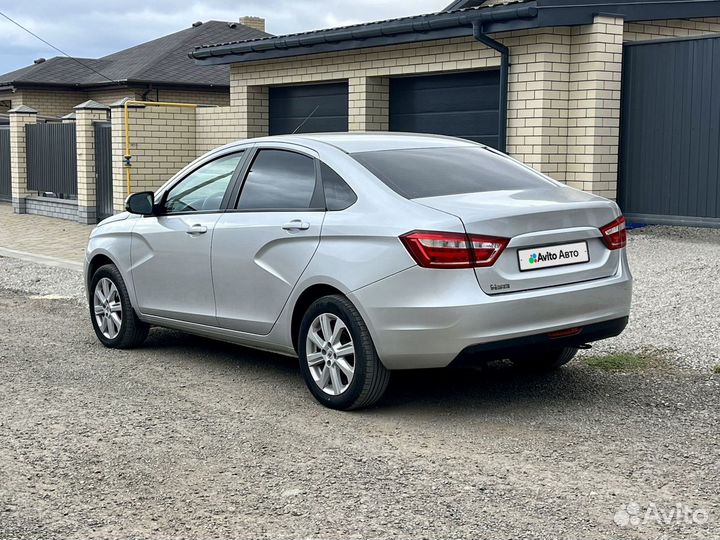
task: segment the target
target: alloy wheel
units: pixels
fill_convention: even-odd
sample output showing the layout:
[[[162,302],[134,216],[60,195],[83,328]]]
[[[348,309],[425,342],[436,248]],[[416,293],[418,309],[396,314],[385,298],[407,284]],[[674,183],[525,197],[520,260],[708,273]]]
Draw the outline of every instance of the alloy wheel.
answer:
[[[352,337],[345,323],[336,315],[329,313],[322,313],[315,318],[309,328],[306,340],[306,357],[310,372],[314,381],[323,392],[329,395],[338,395],[343,393],[349,386],[353,379],[355,368],[355,351]]]
[[[118,335],[120,331],[122,323],[122,305],[117,287],[109,278],[102,278],[97,283],[95,287],[93,304],[95,317],[97,325],[103,335],[108,339],[115,339]]]

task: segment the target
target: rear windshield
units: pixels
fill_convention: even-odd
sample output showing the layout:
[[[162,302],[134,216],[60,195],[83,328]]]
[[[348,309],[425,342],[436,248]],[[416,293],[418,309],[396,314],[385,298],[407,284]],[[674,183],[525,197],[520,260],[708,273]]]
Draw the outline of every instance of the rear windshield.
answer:
[[[518,190],[554,186],[552,182],[538,173],[507,158],[481,147],[448,147],[375,151],[350,154],[354,158],[388,186],[403,197],[410,199],[468,193],[502,190]]]

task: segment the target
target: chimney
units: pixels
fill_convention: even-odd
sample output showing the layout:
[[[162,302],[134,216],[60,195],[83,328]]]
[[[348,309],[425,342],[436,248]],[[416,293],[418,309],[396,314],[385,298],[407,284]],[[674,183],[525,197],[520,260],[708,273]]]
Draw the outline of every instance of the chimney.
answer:
[[[249,16],[244,16],[239,19],[239,22],[244,25],[260,31],[265,32],[265,19],[261,17]]]

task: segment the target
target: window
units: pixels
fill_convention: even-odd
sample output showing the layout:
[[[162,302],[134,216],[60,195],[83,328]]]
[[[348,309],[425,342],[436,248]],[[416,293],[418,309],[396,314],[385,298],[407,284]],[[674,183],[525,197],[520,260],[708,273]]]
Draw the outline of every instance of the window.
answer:
[[[317,188],[315,164],[314,159],[294,152],[279,150],[260,150],[254,160],[243,186],[237,208],[243,210],[272,209],[306,209],[322,207],[322,194]]]
[[[242,157],[242,152],[217,159],[202,166],[184,178],[168,192],[164,206],[166,213],[191,212],[208,212],[220,210],[225,192]]]
[[[357,201],[357,197],[355,193],[339,175],[331,168],[321,162],[321,171],[325,198],[327,210],[342,210],[347,208]]]
[[[365,152],[352,154],[354,158],[388,186],[403,197],[410,199],[468,193],[502,190],[515,190],[555,186],[556,184],[542,175],[508,158],[481,147],[445,147]]]

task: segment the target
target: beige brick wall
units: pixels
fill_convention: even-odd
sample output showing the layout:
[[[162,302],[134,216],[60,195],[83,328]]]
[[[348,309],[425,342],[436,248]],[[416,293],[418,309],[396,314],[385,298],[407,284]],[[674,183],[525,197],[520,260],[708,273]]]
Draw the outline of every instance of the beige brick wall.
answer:
[[[107,120],[109,111],[103,110],[83,109],[85,110],[76,110],[76,118],[75,122],[76,130],[77,164],[77,197],[79,218],[87,222],[93,222],[95,217],[96,197],[95,152],[95,143],[94,122]]]
[[[702,18],[700,19],[685,19],[653,21],[638,23],[626,23],[624,29],[624,40],[627,42],[680,37],[699,36],[714,33],[720,33],[720,18]]]
[[[27,187],[27,167],[26,134],[25,126],[31,124],[35,124],[37,120],[37,115],[33,113],[10,113],[10,150],[11,172],[11,190],[13,207],[17,213],[25,213],[25,199],[29,194]]]
[[[348,122],[349,131],[381,131],[389,129],[389,77],[368,77],[351,77],[348,82],[349,87]]]
[[[108,106],[122,99],[127,98],[137,100],[141,98],[142,92],[136,89],[126,88],[113,88],[111,89],[105,89],[92,91],[87,93],[87,98]]]
[[[160,89],[157,93],[151,92],[148,97],[150,101],[156,101],[182,103],[189,103],[203,105],[210,105],[224,107],[230,105],[230,94],[228,90],[218,92],[208,91],[200,91],[178,90]]]
[[[132,162],[131,172],[132,178],[130,192],[155,190],[196,157],[196,110],[191,108],[161,107],[130,107],[130,127]],[[127,192],[126,172],[123,164],[123,157],[125,150],[123,107],[112,107],[113,182],[113,200],[116,211],[122,211]]]
[[[231,107],[204,107],[196,109],[196,148],[195,152],[199,156],[217,147],[237,140],[243,138],[243,130],[239,127],[243,117],[241,111]]]
[[[35,90],[23,89],[16,92],[17,98],[13,98],[13,106],[24,105],[28,106],[36,110],[40,116],[61,117],[72,112],[75,105],[87,100],[86,94],[82,92],[72,92],[57,90],[52,91],[48,90]]]
[[[504,35],[502,42],[510,48],[510,65],[508,96],[508,117],[507,152],[535,168],[560,180],[565,180],[566,172],[569,75],[572,41],[571,28],[544,29],[540,32],[516,32]]]
[[[570,82],[568,106],[568,144],[566,181],[569,185],[611,198],[616,197],[619,141],[619,128],[622,61],[623,21],[617,18],[598,16],[593,24],[573,29],[570,65]]]

